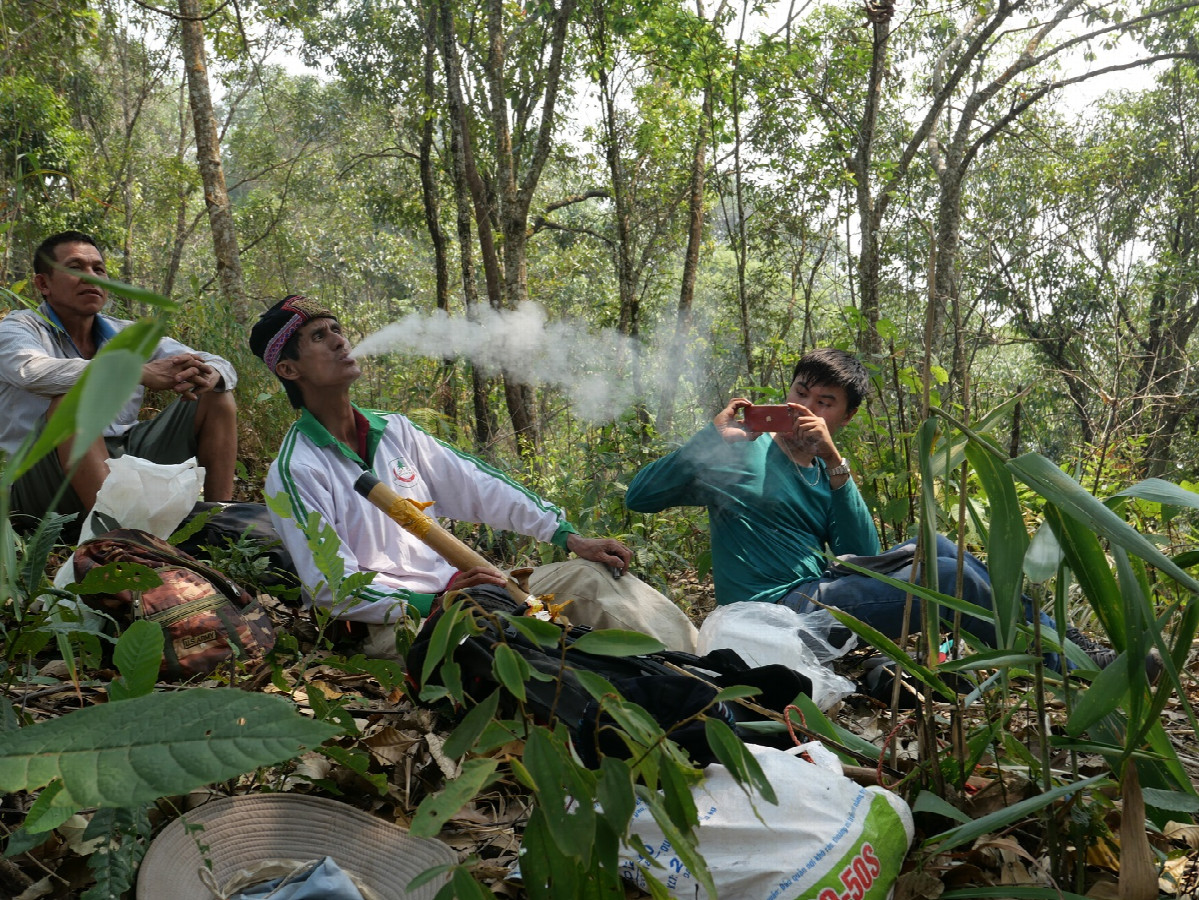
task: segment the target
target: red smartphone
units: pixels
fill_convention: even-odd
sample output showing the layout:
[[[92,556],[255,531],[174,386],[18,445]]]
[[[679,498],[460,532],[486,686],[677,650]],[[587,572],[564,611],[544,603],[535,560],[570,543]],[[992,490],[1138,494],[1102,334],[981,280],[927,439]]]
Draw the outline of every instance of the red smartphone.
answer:
[[[743,425],[757,432],[776,432],[791,431],[796,415],[796,411],[785,405],[756,405],[743,408]]]

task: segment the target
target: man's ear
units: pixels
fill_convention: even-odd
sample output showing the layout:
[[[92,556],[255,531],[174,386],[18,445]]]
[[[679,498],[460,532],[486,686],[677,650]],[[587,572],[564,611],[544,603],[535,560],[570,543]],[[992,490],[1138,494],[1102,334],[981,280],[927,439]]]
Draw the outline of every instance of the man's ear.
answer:
[[[39,292],[43,298],[48,296],[50,289],[48,275],[41,273],[34,274],[33,282],[34,286]]]
[[[843,427],[849,423],[853,419],[857,412],[860,407],[855,408],[847,413],[840,426]]]
[[[296,381],[300,376],[294,360],[288,359],[282,359],[276,364],[275,373],[279,378],[290,381]]]

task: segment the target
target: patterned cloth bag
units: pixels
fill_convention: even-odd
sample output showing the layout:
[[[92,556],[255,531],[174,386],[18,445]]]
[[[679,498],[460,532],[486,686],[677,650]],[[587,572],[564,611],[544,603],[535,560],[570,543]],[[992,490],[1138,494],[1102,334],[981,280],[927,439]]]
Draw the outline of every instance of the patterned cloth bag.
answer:
[[[180,680],[210,673],[223,662],[233,658],[255,664],[275,645],[273,624],[258,602],[225,576],[151,534],[135,529],[117,529],[79,545],[73,560],[76,579],[82,583],[91,571],[110,564],[137,563],[154,571],[161,583],[139,589],[125,586],[131,579],[118,568],[107,570],[115,588],[110,592],[96,591],[93,583],[85,596],[89,606],[108,615],[123,629],[139,618],[159,623],[164,633],[164,656],[160,672],[163,680]],[[100,571],[92,580],[105,575]]]

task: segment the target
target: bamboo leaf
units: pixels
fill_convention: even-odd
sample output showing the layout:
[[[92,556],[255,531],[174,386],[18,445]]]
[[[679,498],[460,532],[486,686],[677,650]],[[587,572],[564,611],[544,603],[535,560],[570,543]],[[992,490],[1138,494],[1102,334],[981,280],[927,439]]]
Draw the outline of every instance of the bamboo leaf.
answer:
[[[1107,634],[1115,641],[1121,641],[1125,632],[1123,601],[1108,561],[1094,532],[1083,523],[1067,515],[1053,503],[1045,508],[1046,519],[1053,529],[1070,568],[1096,613]]]
[[[1025,483],[1063,511],[1096,533],[1150,563],[1176,580],[1191,592],[1199,593],[1199,582],[1181,569],[1152,543],[1128,524],[1045,457],[1035,454],[1026,454],[1007,463],[1008,467]]]
[[[1167,505],[1188,508],[1199,508],[1199,494],[1162,479],[1156,478],[1149,478],[1115,493],[1113,496],[1122,497],[1131,497]]]
[[[1000,830],[1030,815],[1062,798],[1085,790],[1105,780],[1107,776],[1097,775],[1077,782],[1061,785],[1041,794],[1013,804],[971,822],[930,837],[923,842],[923,846],[941,853],[972,842],[988,832]]]
[[[149,358],[163,333],[163,325],[156,320],[139,322],[129,326],[109,340],[86,368],[82,376],[66,394],[32,446],[23,446],[12,459],[6,475],[10,483],[14,482],[44,456],[69,438],[74,439],[71,461],[77,461],[113,420],[132,395],[140,380],[142,363]]]
[[[912,811],[919,813],[931,813],[963,823],[969,823],[973,821],[969,815],[955,807],[939,796],[927,790],[921,790],[912,807]]]
[[[987,451],[971,443],[966,447],[966,455],[979,478],[990,504],[991,514],[988,544],[988,567],[991,580],[995,622],[999,648],[1010,648],[1015,641],[1017,623],[1023,620],[1023,605],[1021,600],[1022,569],[1029,543],[1023,520],[1023,513],[1011,474]]]
[[[1083,691],[1077,700],[1066,725],[1066,732],[1073,737],[1078,737],[1102,718],[1121,707],[1129,688],[1128,654],[1120,654],[1114,662],[1100,672],[1087,690]]]

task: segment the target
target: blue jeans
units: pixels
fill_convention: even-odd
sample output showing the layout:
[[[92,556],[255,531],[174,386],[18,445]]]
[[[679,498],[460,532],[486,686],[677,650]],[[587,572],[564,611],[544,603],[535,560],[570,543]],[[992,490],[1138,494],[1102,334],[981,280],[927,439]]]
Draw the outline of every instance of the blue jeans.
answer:
[[[902,634],[905,591],[866,575],[850,574],[838,576],[829,576],[800,584],[778,601],[800,613],[818,607],[809,601],[813,598],[823,605],[834,606],[856,617],[892,639],[898,639]],[[966,552],[963,565],[962,599],[986,609],[992,608],[992,596],[989,575],[982,561]],[[958,556],[956,544],[942,535],[937,535],[938,591],[954,595],[957,581]],[[995,645],[996,633],[993,620],[963,615],[962,627],[991,646]],[[1030,598],[1024,596],[1025,618],[1029,622],[1034,613],[1038,613],[1044,628],[1056,631],[1056,624],[1045,613],[1037,611]],[[921,630],[921,604],[919,598],[913,597],[908,625],[908,634]],[[888,574],[899,582],[912,580],[912,564]],[[1058,654],[1046,654],[1046,663],[1056,669]],[[914,546],[914,540],[898,546]],[[952,618],[952,611],[946,610],[948,617]]]

